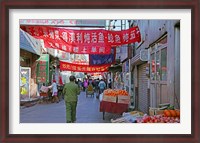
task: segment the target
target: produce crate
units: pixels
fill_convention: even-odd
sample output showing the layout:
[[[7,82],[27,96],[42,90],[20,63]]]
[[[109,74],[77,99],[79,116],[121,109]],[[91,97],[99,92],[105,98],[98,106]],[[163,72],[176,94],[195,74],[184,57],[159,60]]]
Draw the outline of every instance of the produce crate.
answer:
[[[150,116],[163,114],[164,110],[161,109],[163,108],[154,108],[150,107],[149,110],[149,114]]]
[[[155,115],[159,115],[164,114],[164,110],[161,110],[157,109],[159,110],[155,110]]]
[[[117,99],[117,96],[111,96],[103,95],[103,100],[102,98],[103,101],[112,102],[116,103]]]
[[[130,96],[126,96],[118,95],[118,100],[117,101],[118,103],[129,104],[130,102]]]

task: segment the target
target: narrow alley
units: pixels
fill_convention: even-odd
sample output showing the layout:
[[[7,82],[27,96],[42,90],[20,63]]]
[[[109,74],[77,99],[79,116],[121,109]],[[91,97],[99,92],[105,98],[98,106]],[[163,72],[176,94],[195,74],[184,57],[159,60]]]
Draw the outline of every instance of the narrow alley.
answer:
[[[37,103],[36,105],[29,107],[23,107],[22,105],[20,112],[20,123],[65,123],[66,121],[66,112],[64,99],[58,103]],[[108,113],[105,113],[105,120],[103,120],[103,113],[99,111],[100,100],[95,97],[89,97],[91,96],[86,97],[85,92],[81,92],[79,96],[79,98],[77,108],[77,119],[76,123],[110,123],[110,120],[113,119],[120,117],[120,115]]]

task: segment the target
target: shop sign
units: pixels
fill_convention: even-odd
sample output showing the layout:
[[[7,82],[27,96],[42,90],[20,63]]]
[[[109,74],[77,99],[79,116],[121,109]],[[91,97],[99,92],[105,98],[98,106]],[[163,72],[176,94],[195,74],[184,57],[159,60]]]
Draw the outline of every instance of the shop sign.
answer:
[[[90,54],[89,57],[89,65],[101,65],[110,64],[114,64],[115,62],[116,48],[117,47],[113,47],[111,50],[111,53],[107,55],[94,55]]]
[[[36,82],[39,83],[48,83],[49,81],[49,54],[42,54],[38,61],[37,66],[37,70],[36,75],[37,73]]]
[[[56,49],[46,48],[45,47],[46,52],[51,55],[55,57],[56,57]]]
[[[67,71],[82,72],[88,73],[97,72],[106,72],[108,71],[108,67],[110,67],[110,63],[109,65],[97,66],[82,65],[78,64],[74,64],[67,62],[60,61],[60,70],[63,71]]]
[[[89,55],[87,54],[70,54],[70,63],[77,64],[85,65],[89,65]]]
[[[100,29],[92,30],[75,30],[60,28],[51,27],[39,26],[21,26],[21,29],[28,33],[34,37],[39,39],[43,39],[44,41],[45,48],[52,48],[61,50],[67,52],[78,54],[110,54],[111,50],[111,47],[114,47],[126,44],[128,44],[142,41],[141,40],[141,37],[139,29],[139,27],[131,27],[130,29],[119,31],[112,31]]]
[[[148,61],[148,50],[144,49],[143,48],[140,52],[140,60],[143,61]]]
[[[60,50],[58,50],[57,53],[57,57],[61,60],[65,60],[70,61],[70,53],[65,52]]]
[[[70,54],[70,53],[59,50],[58,51],[57,57],[61,60],[71,63],[76,64],[89,65],[89,55],[87,54]]]

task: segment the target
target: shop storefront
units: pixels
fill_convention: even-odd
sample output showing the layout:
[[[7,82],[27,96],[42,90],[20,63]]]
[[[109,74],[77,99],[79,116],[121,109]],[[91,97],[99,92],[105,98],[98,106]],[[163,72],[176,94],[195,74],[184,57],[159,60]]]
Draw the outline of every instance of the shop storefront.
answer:
[[[149,100],[148,85],[148,77],[146,75],[146,69],[147,63],[142,63],[144,64],[138,65],[138,86],[139,84],[138,89],[138,100],[137,98],[138,105],[138,109],[141,109],[139,110],[145,113],[148,113],[149,107]]]
[[[132,73],[134,77],[134,89],[136,105],[136,109],[145,113],[149,113],[149,108],[157,108],[161,104],[169,103],[171,105],[177,108],[180,108],[180,76],[180,54],[179,56],[180,50],[180,32],[179,30],[180,26],[178,21],[164,21],[160,20],[156,21],[149,21],[151,22],[145,21],[138,21],[138,25],[141,26],[141,33],[145,40],[135,45],[135,56],[131,60],[131,65]],[[151,27],[162,27],[163,25],[163,30],[159,30],[155,33],[155,29],[151,31]],[[153,36],[147,36],[151,34]]]
[[[38,94],[37,93],[36,74],[36,60],[38,59],[41,52],[40,41],[35,40],[29,35],[20,30],[20,70],[20,101],[28,101],[37,98]]]
[[[167,35],[166,35],[164,36],[163,36],[162,40],[160,40],[150,47],[150,81],[151,101],[151,105],[152,107],[156,107],[158,104],[165,103],[170,103],[170,96],[168,96],[167,87],[167,68],[168,70],[167,63],[167,47],[168,49],[167,42]]]

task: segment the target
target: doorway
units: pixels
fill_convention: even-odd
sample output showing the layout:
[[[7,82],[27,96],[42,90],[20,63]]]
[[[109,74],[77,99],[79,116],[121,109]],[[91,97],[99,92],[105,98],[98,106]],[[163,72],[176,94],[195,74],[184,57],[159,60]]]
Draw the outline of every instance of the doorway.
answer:
[[[158,107],[159,104],[164,103],[169,103],[169,97],[167,93],[167,35],[165,35],[161,40],[156,43],[151,47],[150,48],[150,96],[151,94],[150,101],[150,106],[153,107]]]

